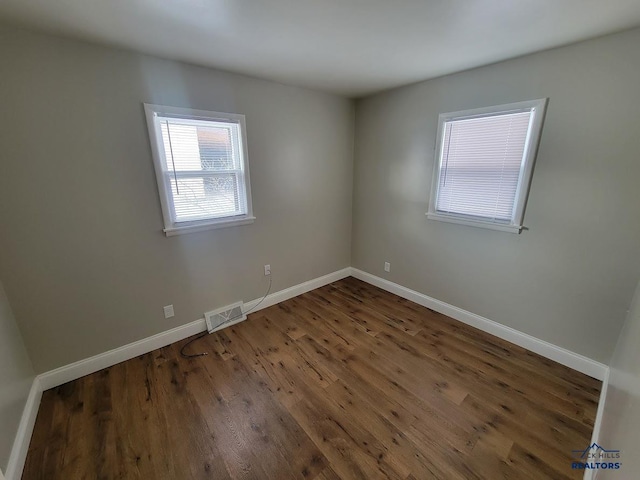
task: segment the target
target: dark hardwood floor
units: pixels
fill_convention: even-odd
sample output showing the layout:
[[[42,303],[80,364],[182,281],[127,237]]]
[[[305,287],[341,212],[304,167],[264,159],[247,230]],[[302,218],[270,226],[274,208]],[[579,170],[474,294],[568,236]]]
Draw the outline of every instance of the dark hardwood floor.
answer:
[[[207,357],[184,360],[178,353],[185,340],[45,392],[42,400],[24,472],[23,479],[357,479],[549,479],[581,478],[583,472],[571,469],[571,451],[588,446],[596,412],[600,382],[530,352],[350,277],[250,315],[248,320],[198,341],[189,350],[211,352]]]

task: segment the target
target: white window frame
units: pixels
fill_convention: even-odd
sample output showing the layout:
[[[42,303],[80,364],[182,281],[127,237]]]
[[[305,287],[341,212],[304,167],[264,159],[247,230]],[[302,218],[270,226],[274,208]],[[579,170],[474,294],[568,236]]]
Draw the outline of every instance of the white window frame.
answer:
[[[248,158],[246,132],[246,124],[244,115],[149,104],[144,105],[159,193],[164,223],[164,232],[168,236],[253,223],[255,219],[253,215]],[[241,215],[180,222],[176,222],[174,216],[173,197],[168,182],[166,154],[159,123],[155,120],[159,117],[173,117],[181,120],[208,121],[237,124],[239,128],[239,152],[242,171],[240,178],[240,187],[245,193],[246,213]]]
[[[523,228],[523,219],[528,196],[548,99],[539,99],[461,111],[439,114],[438,125],[429,209],[426,214],[429,219],[514,233],[520,233]],[[444,148],[445,123],[451,121],[521,112],[532,111],[532,117],[526,140],[515,199],[512,217],[509,222],[485,220],[481,218],[467,215],[443,212],[436,210]]]

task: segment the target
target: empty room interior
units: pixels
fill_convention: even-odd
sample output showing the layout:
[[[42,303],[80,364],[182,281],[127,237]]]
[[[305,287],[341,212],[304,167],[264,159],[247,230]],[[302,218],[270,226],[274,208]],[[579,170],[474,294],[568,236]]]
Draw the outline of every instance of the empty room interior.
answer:
[[[3,0],[0,9],[0,480],[180,479],[401,479],[635,479],[640,477],[640,246],[640,2],[634,0],[341,1],[119,0],[112,2]]]

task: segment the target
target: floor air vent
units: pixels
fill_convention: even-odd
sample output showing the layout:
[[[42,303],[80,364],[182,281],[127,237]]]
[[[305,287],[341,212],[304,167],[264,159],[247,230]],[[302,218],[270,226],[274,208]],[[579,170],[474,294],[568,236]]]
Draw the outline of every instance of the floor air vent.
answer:
[[[227,324],[234,323],[244,320],[247,316],[242,310],[243,302],[240,302],[215,310],[205,313],[205,319],[209,333],[214,331]]]

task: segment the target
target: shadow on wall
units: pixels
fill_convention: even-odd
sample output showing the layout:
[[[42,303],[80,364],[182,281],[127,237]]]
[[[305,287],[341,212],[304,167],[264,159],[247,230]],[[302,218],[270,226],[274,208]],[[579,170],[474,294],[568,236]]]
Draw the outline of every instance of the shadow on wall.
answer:
[[[26,401],[35,375],[13,315],[2,285],[0,282],[0,469],[6,469],[14,440]]]
[[[640,469],[640,458],[635,451],[640,444],[640,347],[640,283],[639,283],[626,321],[617,344],[610,367],[610,373],[609,384],[599,442],[603,448],[621,450],[621,470],[611,472],[604,470],[598,472],[597,479],[636,478]]]

